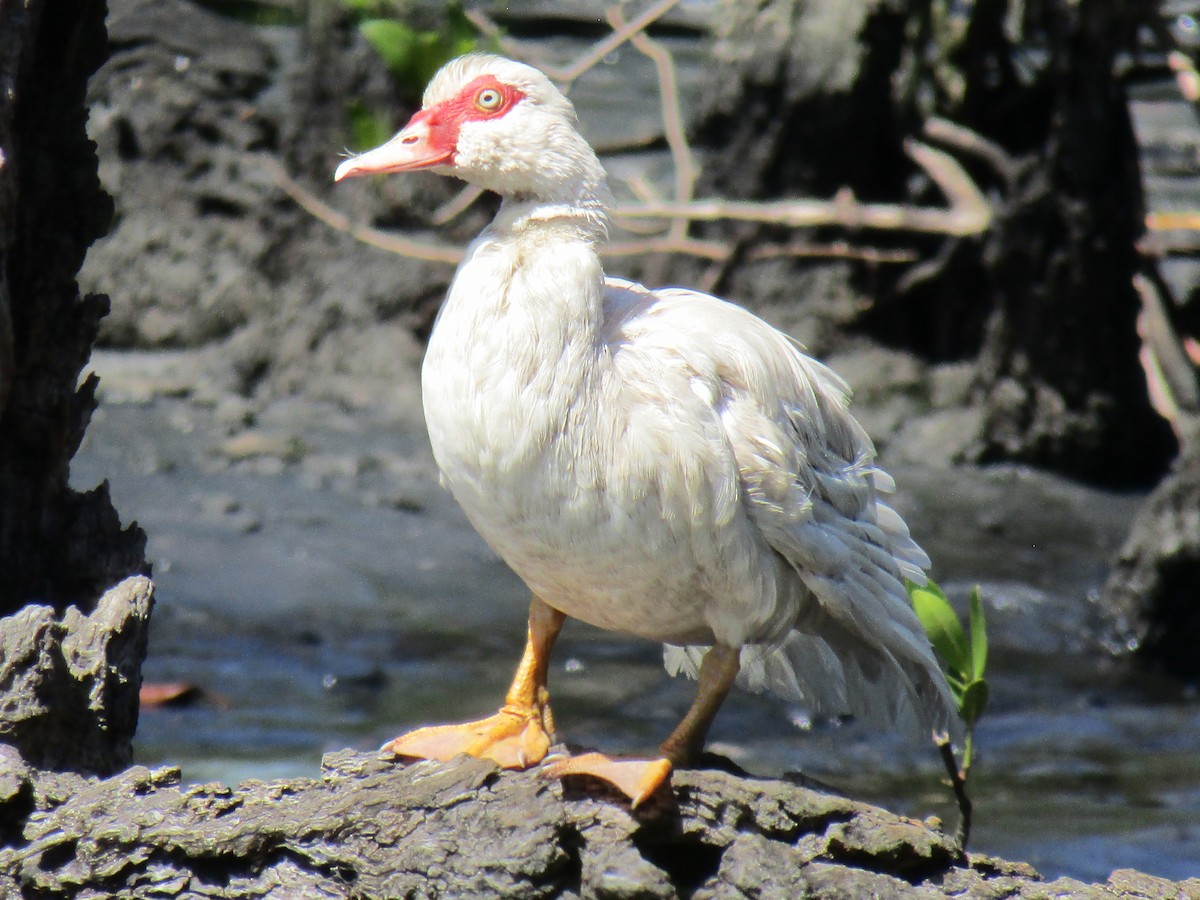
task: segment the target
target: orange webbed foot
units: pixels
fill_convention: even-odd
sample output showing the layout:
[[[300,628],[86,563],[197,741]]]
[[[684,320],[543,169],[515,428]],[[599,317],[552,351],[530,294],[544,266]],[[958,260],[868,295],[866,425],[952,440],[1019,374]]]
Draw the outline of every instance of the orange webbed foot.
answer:
[[[636,808],[669,782],[672,764],[667,758],[649,759],[614,759],[598,752],[591,752],[553,762],[544,769],[546,776],[560,778],[575,775],[585,775],[600,779],[613,785],[630,799],[632,807]]]
[[[549,710],[536,708],[520,709],[505,707],[495,715],[481,720],[466,723],[424,727],[402,735],[384,745],[381,750],[398,756],[447,761],[461,754],[490,760],[505,769],[524,769],[540,763],[546,756],[552,741],[552,727],[548,726]]]

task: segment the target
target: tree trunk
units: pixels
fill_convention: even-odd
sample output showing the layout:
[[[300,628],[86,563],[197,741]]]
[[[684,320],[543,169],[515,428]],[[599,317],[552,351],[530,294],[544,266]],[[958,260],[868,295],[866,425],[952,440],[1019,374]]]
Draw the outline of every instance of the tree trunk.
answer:
[[[78,382],[109,300],[101,295],[80,296],[75,278],[89,243],[106,231],[112,203],[99,186],[94,148],[86,136],[85,84],[105,54],[104,4],[79,0],[0,0],[0,616],[4,614],[0,660],[0,738],[17,746],[35,763],[107,774],[129,763],[150,600],[149,582],[136,582],[142,600],[130,606],[121,596],[96,605],[107,589],[131,574],[147,572],[144,534],[135,525],[123,529],[104,486],[79,494],[68,483],[69,466],[95,405],[95,375]]]
[[[89,244],[107,230],[113,205],[98,183],[96,155],[85,131],[87,78],[105,58],[104,4],[74,0],[53,3],[8,1],[0,5],[0,57],[4,62],[0,95],[0,368],[0,613],[11,613],[33,599],[61,610],[71,603],[90,610],[103,591],[127,575],[146,572],[144,535],[135,525],[123,530],[104,485],[89,493],[76,493],[68,484],[69,466],[95,405],[95,376],[79,380],[109,300],[101,295],[80,296],[75,278]]]
[[[1133,652],[1149,667],[1195,683],[1200,677],[1200,605],[1197,601],[1197,584],[1200,577],[1200,454],[1187,454],[1156,489],[1138,513],[1129,536],[1118,555],[1101,594],[1100,604],[1107,622],[1106,637],[1115,653]]]
[[[842,321],[935,360],[976,359],[974,402],[983,408],[982,425],[967,454],[976,461],[1021,460],[1102,484],[1146,484],[1161,476],[1175,448],[1168,427],[1153,413],[1137,357],[1137,297],[1132,287],[1143,208],[1136,147],[1115,62],[1153,9],[1121,0],[1063,0],[1017,5],[991,0],[952,9],[929,0],[905,6],[878,0],[840,4],[773,0],[757,4],[729,3],[718,17],[717,61],[695,133],[707,153],[700,193],[740,197],[828,196],[843,185],[865,200],[935,203],[929,184],[901,152],[905,137],[920,137],[924,122],[937,116],[965,126],[984,139],[971,150],[954,150],[994,202],[995,223],[981,239],[878,233],[851,235],[852,242],[920,250],[924,259],[906,271],[864,263],[857,267],[858,308]],[[833,291],[813,271],[845,268],[845,264],[791,263],[789,279],[774,261],[756,264],[767,304],[780,284],[807,306],[829,305]],[[738,293],[754,297],[756,278],[742,277]],[[756,232],[742,228],[735,236],[747,242]]]

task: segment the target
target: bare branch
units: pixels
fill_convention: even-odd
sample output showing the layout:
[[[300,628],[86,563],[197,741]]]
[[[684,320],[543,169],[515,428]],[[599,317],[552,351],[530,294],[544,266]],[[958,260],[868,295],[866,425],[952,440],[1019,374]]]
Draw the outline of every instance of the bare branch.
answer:
[[[443,225],[453,220],[471,206],[485,192],[483,188],[472,184],[466,184],[456,196],[433,212],[430,218],[430,222],[435,225]]]
[[[695,161],[686,137],[676,71],[672,56],[664,47],[650,39],[643,30],[631,36],[631,44],[654,62],[659,86],[664,132],[672,156],[675,180],[674,198],[676,202],[689,202],[692,198],[693,188],[699,173],[699,167]],[[674,218],[666,235],[669,239],[678,240],[686,237],[690,222],[686,217]],[[627,25],[621,10],[619,6],[608,9],[607,19],[612,27],[618,31]]]
[[[1137,330],[1142,343],[1138,356],[1146,377],[1149,395],[1154,408],[1171,426],[1181,444],[1195,440],[1200,422],[1200,386],[1195,368],[1184,344],[1170,319],[1167,309],[1170,298],[1163,297],[1167,286],[1141,273],[1133,278],[1133,285],[1139,296],[1142,308],[1137,321]]]
[[[989,227],[992,216],[991,207],[976,185],[952,156],[911,139],[904,146],[911,158],[922,167],[950,201],[949,209],[913,207],[894,204],[862,204],[846,189],[829,201],[799,199],[769,202],[706,200],[687,203],[649,203],[619,206],[613,213],[619,218],[684,218],[694,221],[738,220],[798,228],[837,224],[852,229],[904,230],[958,236],[978,235]]]
[[[566,88],[617,48],[678,5],[681,0],[660,0],[592,47],[566,66],[554,66],[539,60],[538,67],[550,78]],[[503,51],[519,58],[528,56],[516,43],[505,38],[501,29],[485,14],[477,10],[468,10],[465,14],[469,21],[484,34],[496,42]]]
[[[281,188],[299,205],[311,215],[335,229],[348,234],[357,240],[384,250],[412,258],[456,265],[462,254],[461,248],[445,243],[416,241],[366,226],[355,224],[344,214],[326,204],[289,176],[279,162],[267,157],[264,162]]]
[[[1001,145],[960,124],[951,122],[945,119],[934,117],[926,121],[923,128],[924,135],[930,139],[978,157],[986,162],[1007,181],[1012,182],[1017,171],[1017,162]]]

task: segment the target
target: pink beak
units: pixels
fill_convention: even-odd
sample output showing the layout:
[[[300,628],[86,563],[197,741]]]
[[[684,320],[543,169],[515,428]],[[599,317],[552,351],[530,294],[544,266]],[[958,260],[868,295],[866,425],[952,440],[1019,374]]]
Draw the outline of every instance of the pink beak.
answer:
[[[338,166],[334,174],[335,182],[351,177],[374,174],[385,174],[423,169],[452,162],[456,150],[452,142],[447,146],[444,131],[429,122],[430,114],[429,110],[422,110],[415,114],[406,126],[391,139],[381,146],[345,160]]]

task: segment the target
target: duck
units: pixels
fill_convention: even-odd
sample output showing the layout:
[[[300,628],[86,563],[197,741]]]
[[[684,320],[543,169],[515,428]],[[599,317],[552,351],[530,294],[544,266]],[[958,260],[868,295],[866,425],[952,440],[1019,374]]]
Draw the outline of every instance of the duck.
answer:
[[[390,141],[339,163],[333,180],[422,170],[460,179],[501,196],[495,220],[466,248],[430,334],[421,373],[423,411],[440,477],[480,536],[531,590],[526,646],[499,712],[480,721],[420,727],[383,745],[395,757],[448,760],[465,753],[513,770],[542,766],[550,777],[591,776],[612,784],[636,806],[669,784],[672,770],[696,762],[715,716],[734,684],[803,704],[815,717],[851,716],[916,737],[955,731],[960,723],[951,691],[907,595],[905,580],[924,584],[930,561],[887,499],[896,483],[877,463],[873,442],[849,410],[848,384],[784,333],[739,305],[684,287],[652,289],[605,273],[600,258],[612,202],[604,167],[580,131],[573,103],[536,67],[492,54],[472,53],[447,62],[430,81],[419,109]],[[648,758],[550,752],[556,737],[548,690],[551,650],[567,618],[663,644],[666,670],[696,679],[695,699],[677,726]]]

